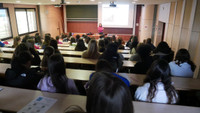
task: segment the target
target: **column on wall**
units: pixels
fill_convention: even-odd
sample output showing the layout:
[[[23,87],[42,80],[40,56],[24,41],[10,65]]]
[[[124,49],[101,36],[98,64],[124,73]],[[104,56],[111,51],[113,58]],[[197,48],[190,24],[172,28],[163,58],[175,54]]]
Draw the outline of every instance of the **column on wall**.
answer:
[[[145,5],[143,6],[142,7],[142,11],[141,20],[139,34],[139,40],[141,43],[144,39],[151,38],[152,30],[153,19],[154,11],[154,5]]]

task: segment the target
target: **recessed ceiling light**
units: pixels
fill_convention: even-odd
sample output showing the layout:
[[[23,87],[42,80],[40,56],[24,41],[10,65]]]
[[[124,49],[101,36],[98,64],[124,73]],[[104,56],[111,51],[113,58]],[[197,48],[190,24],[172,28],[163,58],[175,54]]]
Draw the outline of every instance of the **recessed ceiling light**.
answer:
[[[135,0],[133,1],[137,1],[139,0]]]
[[[94,1],[96,0],[89,0],[93,2]]]
[[[70,2],[66,2],[66,4],[70,4]]]
[[[36,4],[40,4],[42,3],[38,3]]]
[[[21,1],[16,1],[16,3],[21,3]]]
[[[57,0],[52,0],[50,1],[55,2]]]

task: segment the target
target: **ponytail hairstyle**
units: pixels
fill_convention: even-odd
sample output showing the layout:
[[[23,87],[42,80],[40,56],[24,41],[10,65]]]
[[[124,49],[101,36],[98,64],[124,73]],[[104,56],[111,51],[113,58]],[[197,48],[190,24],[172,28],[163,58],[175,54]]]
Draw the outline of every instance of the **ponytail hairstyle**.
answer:
[[[56,88],[56,92],[59,93],[69,93],[66,91],[70,91],[67,89],[69,89],[67,85],[65,85],[69,83],[67,83],[68,81],[68,79],[66,75],[65,65],[63,57],[61,54],[55,54],[51,56],[50,57],[48,61],[48,68],[49,74],[51,78],[53,84]]]
[[[190,60],[190,56],[189,52],[185,49],[181,48],[183,49],[179,49],[176,55],[175,60],[177,65],[180,66],[180,64],[186,62],[191,65],[191,69],[194,73],[194,71],[196,67],[194,63]]]
[[[147,100],[150,102],[152,102],[152,100],[155,96],[156,90],[157,90],[157,86],[158,82],[162,82],[164,84],[164,88],[166,92],[166,94],[168,98],[168,103],[171,104],[175,102],[173,100],[175,99],[177,103],[178,98],[177,95],[175,88],[171,85],[170,68],[168,64],[165,60],[157,60],[155,61],[154,61],[147,73],[147,77],[145,81],[145,83],[149,82],[150,84],[149,90],[148,91]]]

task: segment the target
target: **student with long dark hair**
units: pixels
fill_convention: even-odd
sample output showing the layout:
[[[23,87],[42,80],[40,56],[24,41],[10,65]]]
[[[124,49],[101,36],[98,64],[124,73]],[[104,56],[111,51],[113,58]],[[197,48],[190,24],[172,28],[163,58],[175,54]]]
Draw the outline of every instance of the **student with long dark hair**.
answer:
[[[110,64],[111,65],[112,65],[113,72],[118,72],[118,68],[119,69],[122,67],[123,63],[123,57],[116,51],[118,51],[118,47],[117,44],[113,43],[110,43],[107,48],[99,58],[99,59],[103,59],[107,60]]]
[[[68,78],[67,79],[65,65],[64,60],[62,55],[58,54],[55,54],[51,56],[48,61],[48,73],[45,77],[41,79],[37,86],[37,88],[43,91],[53,92],[60,93],[74,94],[78,94],[78,91],[74,82],[74,81]]]
[[[98,44],[99,52],[104,52],[105,50],[105,41],[103,40],[99,40]]]
[[[90,40],[88,47],[88,49],[83,52],[82,57],[85,58],[98,59],[99,55],[100,57],[100,52],[99,54],[96,40],[92,39],[93,40]]]
[[[87,113],[132,113],[134,112],[131,95],[128,87],[118,78],[112,75],[111,73],[107,72],[97,72],[99,73],[95,73],[93,79],[92,77],[91,83],[88,90],[87,95],[87,102],[86,107]]]
[[[20,36],[17,36],[13,38],[13,46],[11,47],[15,48],[19,45],[21,40]]]
[[[193,77],[193,74],[195,70],[195,66],[196,67],[194,63],[190,60],[190,56],[189,52],[185,49],[181,49],[179,50],[178,51],[176,55],[175,60],[175,61],[170,62],[169,65],[171,69],[171,75],[175,76],[184,77]]]
[[[150,69],[149,69],[147,73],[147,77],[145,81],[144,80],[144,85],[140,87],[138,87],[135,93],[135,99],[137,100],[151,102],[163,103],[174,104],[178,101],[178,96],[176,91],[174,87],[172,86],[170,74],[170,68],[167,62],[163,60],[156,60],[152,65]]]
[[[43,58],[41,62],[41,70],[45,72],[48,72],[48,60],[50,56],[54,54],[55,51],[53,47],[52,46],[48,46],[44,49],[44,53],[42,54],[44,54]]]
[[[55,53],[60,53],[59,49],[58,48],[58,42],[54,39],[53,38],[50,42],[50,47],[51,45],[54,49]]]
[[[87,49],[87,48],[84,43],[83,39],[79,39],[75,48],[75,51],[83,51]]]
[[[43,43],[42,44],[42,49],[46,49],[44,48],[50,45],[50,43],[51,38],[50,34],[45,34],[45,38]]]

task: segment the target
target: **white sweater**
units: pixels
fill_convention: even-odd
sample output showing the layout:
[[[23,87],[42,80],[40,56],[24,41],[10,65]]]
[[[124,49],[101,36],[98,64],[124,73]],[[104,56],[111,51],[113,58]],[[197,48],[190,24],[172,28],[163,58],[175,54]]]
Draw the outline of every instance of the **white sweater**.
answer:
[[[166,91],[164,89],[164,84],[162,82],[158,82],[157,87],[157,92],[156,90],[155,95],[153,99],[152,98],[152,102],[161,103],[168,103],[168,98],[166,94]],[[149,101],[147,100],[148,90],[150,86],[150,83],[146,83],[142,86],[138,87],[135,93],[135,98],[136,100],[145,101]],[[176,103],[175,97],[173,97],[173,102],[171,103]],[[176,96],[178,97],[177,93]]]

